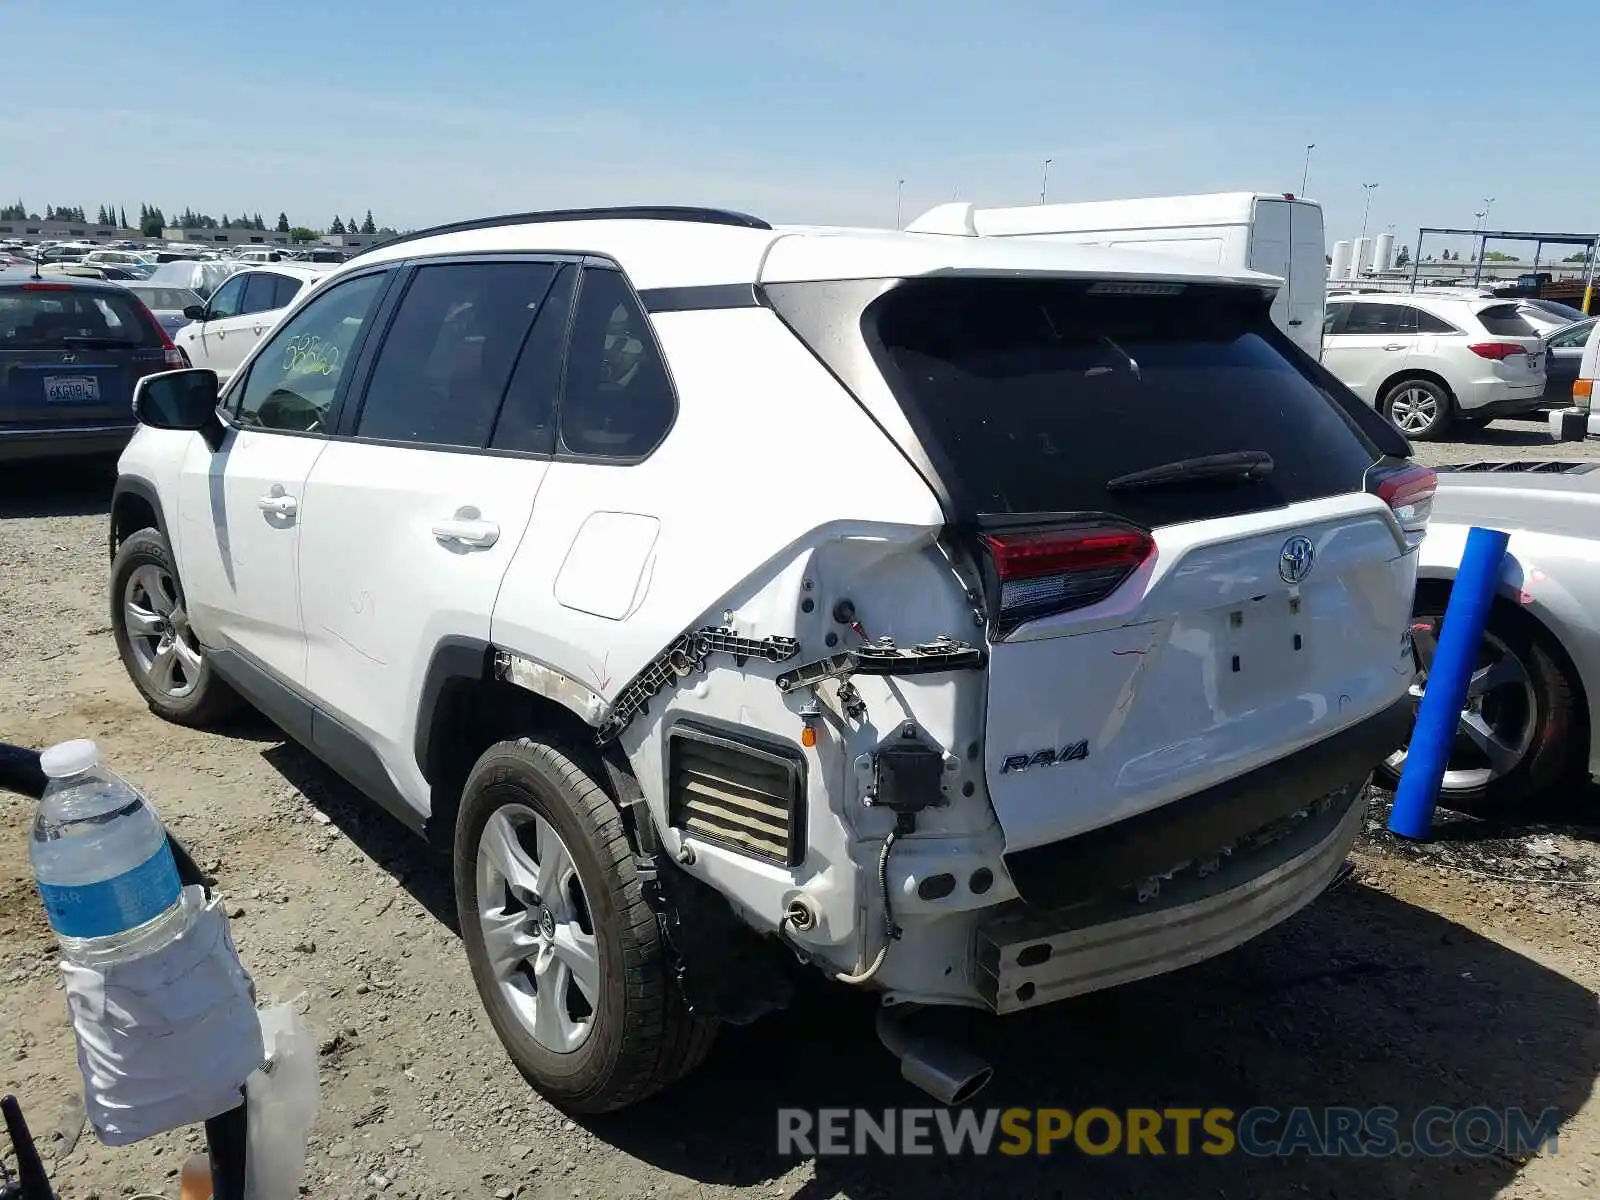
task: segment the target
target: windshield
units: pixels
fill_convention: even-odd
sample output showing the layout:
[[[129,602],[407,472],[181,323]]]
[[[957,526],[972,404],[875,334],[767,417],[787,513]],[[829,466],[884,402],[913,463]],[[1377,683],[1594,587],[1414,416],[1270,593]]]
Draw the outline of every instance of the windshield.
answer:
[[[113,292],[52,290],[18,289],[0,291],[0,350],[62,350],[72,348],[75,342],[86,341],[109,346],[146,347],[160,344],[160,339],[134,297]]]

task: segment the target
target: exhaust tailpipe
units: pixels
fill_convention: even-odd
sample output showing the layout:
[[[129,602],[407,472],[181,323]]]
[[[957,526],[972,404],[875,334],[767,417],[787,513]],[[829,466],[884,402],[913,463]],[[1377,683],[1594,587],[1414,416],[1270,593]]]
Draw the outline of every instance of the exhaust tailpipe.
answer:
[[[989,1083],[993,1076],[993,1067],[975,1054],[944,1039],[913,1029],[903,1012],[889,1005],[879,1009],[876,1019],[876,1031],[883,1046],[901,1062],[903,1078],[946,1105],[962,1105],[970,1100]]]

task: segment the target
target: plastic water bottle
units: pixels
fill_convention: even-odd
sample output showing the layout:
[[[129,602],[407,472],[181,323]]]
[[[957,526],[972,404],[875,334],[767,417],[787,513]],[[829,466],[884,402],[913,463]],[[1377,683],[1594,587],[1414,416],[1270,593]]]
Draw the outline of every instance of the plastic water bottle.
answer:
[[[142,794],[101,762],[94,741],[79,738],[44,750],[39,764],[49,779],[31,835],[30,855],[37,885],[50,923],[68,960],[88,966],[137,957],[166,945],[186,928],[190,914],[182,902],[182,886],[163,824]]]

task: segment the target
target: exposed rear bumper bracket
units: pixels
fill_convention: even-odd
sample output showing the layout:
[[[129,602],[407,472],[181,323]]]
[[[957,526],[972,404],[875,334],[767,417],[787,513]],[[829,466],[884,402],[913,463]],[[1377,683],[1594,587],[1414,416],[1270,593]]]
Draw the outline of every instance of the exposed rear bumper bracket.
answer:
[[[1380,761],[1406,743],[1413,718],[1412,701],[1405,699],[1359,723],[1302,750],[1239,777],[1123,821],[1058,842],[1007,854],[1005,864],[1022,898],[1032,906],[1055,908],[1104,894],[1168,871],[1175,864],[1202,858],[1352,782],[1365,779]]]
[[[889,675],[904,676],[982,668],[987,660],[983,649],[942,636],[932,642],[901,650],[885,640],[846,651],[800,666],[777,676],[776,683],[781,692],[788,694],[830,678],[845,679],[852,675]]]

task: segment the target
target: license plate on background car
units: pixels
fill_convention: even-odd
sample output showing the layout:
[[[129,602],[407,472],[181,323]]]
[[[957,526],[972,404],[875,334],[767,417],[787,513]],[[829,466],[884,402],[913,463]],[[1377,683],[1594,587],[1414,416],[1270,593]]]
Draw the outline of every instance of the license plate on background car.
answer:
[[[50,403],[63,403],[97,401],[100,397],[99,380],[93,377],[85,376],[58,376],[44,378],[45,400]]]

